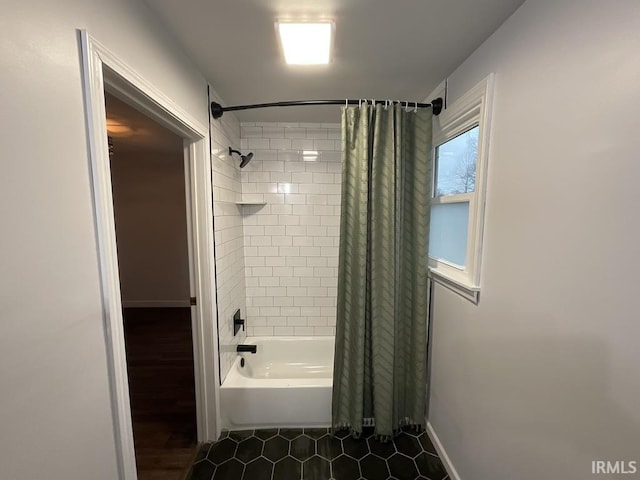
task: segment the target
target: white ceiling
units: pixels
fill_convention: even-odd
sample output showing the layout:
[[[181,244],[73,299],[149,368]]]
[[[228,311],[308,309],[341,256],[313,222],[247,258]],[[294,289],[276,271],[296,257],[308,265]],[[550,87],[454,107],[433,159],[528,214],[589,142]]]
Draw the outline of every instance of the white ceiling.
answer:
[[[288,100],[313,99],[370,98],[421,101],[515,11],[525,0],[181,0],[143,0],[155,11],[228,105],[248,104]],[[333,61],[329,66],[288,66],[284,64],[276,37],[274,23],[277,18],[319,18],[334,18],[336,26],[335,47]],[[242,121],[311,121],[338,122],[339,116],[337,107],[295,107],[252,110],[236,113]]]

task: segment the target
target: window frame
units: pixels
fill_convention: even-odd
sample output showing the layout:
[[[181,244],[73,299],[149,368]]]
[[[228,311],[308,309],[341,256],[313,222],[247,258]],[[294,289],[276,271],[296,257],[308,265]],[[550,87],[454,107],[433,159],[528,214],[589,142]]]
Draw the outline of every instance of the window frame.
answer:
[[[446,261],[428,256],[428,270],[431,278],[477,304],[479,300],[481,260],[484,228],[484,218],[486,194],[486,179],[491,121],[491,108],[493,95],[494,75],[490,74],[434,119],[432,139],[433,146],[432,155],[436,160],[436,149],[448,141],[478,126],[478,150],[476,164],[475,191],[470,193],[435,196],[437,164],[434,165],[431,181],[433,190],[430,206],[440,204],[469,202],[469,212],[465,266],[461,267]]]

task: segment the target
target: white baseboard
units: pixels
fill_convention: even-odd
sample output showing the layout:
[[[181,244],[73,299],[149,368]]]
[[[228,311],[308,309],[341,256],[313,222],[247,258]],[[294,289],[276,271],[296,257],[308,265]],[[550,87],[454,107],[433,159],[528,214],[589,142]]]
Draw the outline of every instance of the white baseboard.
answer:
[[[122,304],[123,308],[171,308],[190,307],[190,300],[178,300],[146,301],[125,301],[123,300]]]
[[[427,433],[433,444],[451,480],[461,480],[447,453],[434,430],[430,422],[427,422],[426,429]]]

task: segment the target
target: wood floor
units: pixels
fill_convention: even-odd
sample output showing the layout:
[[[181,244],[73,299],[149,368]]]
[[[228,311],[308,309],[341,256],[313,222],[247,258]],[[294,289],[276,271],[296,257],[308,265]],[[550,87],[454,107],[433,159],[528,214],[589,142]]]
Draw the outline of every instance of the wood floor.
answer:
[[[196,411],[190,312],[189,308],[133,308],[124,310],[125,336],[137,467],[139,480],[183,480],[197,450],[196,431]]]

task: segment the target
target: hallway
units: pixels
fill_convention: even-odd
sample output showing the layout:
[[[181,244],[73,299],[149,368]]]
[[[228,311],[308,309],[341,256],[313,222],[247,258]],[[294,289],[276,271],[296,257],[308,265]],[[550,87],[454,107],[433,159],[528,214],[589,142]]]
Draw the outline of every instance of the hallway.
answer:
[[[195,394],[190,313],[190,308],[130,308],[124,310],[125,334],[134,437],[139,480],[181,480],[195,455],[197,446]]]

